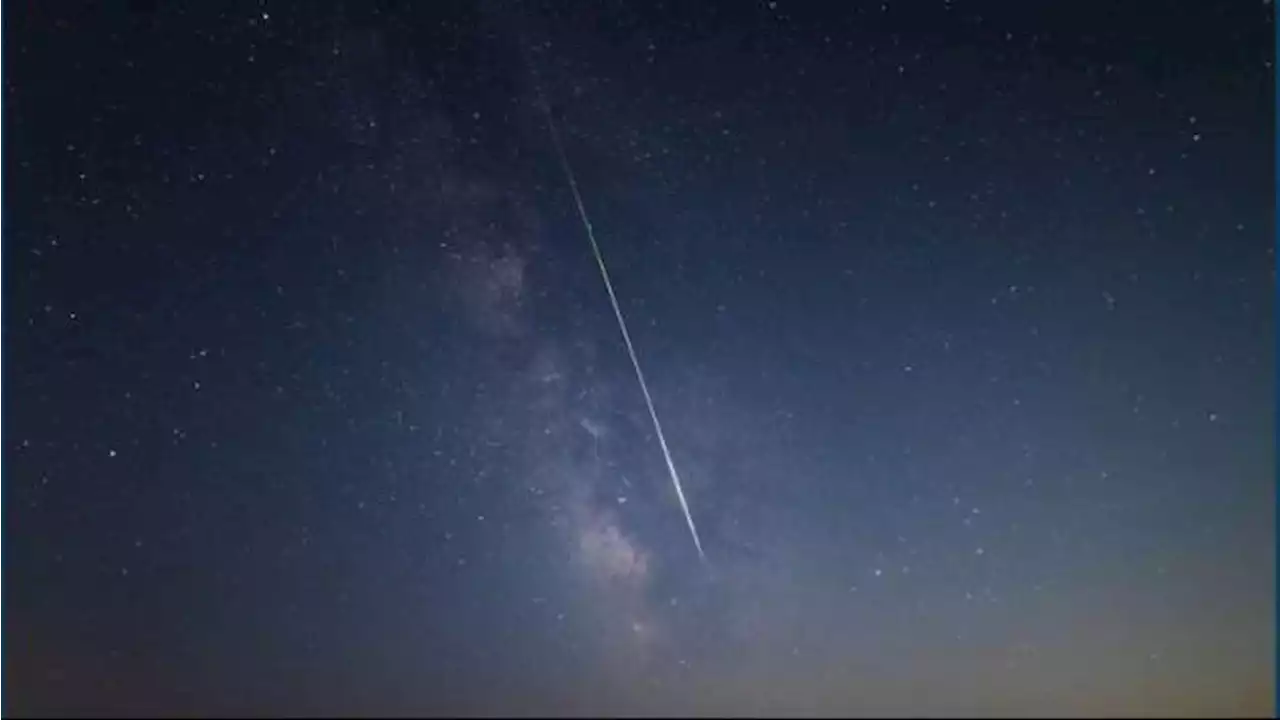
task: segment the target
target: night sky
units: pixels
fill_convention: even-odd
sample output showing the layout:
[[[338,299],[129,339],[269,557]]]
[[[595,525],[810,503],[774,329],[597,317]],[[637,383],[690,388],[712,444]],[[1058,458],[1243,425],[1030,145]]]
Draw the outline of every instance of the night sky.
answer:
[[[282,2],[254,2],[9,3],[4,18],[3,604],[4,714],[787,714],[1270,715],[1275,684],[1274,7],[1261,1],[1009,2]],[[547,122],[554,119],[610,273],[707,556],[699,560]]]

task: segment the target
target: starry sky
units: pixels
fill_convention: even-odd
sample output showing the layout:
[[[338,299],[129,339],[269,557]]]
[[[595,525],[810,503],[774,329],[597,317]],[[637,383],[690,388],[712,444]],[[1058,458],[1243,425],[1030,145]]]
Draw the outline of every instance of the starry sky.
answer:
[[[6,7],[4,42],[4,714],[745,715],[1270,715],[1275,687],[1274,25],[1272,4],[1252,1],[1027,3],[966,0],[859,2],[280,2],[21,3]],[[698,557],[547,122],[554,122],[609,270],[704,548]]]

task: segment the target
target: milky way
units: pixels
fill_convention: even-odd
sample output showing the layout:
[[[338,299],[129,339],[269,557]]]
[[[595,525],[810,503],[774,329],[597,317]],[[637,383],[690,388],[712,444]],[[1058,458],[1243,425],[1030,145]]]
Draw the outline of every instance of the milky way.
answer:
[[[5,715],[307,715],[1270,716],[1275,708],[1274,4],[1217,0],[1187,4],[924,2],[593,3],[589,14],[555,2],[272,3],[139,3],[71,9],[38,2],[6,16],[4,449]],[[554,120],[608,265],[616,315],[546,126]],[[672,479],[676,468],[706,559],[698,558]],[[536,55],[542,106],[522,46]],[[639,363],[629,358],[617,317],[623,316]],[[654,413],[636,381],[642,365]]]

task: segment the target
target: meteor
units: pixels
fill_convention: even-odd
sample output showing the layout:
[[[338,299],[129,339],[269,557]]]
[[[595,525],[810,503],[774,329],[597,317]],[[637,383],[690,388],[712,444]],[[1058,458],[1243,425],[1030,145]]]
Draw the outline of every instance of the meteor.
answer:
[[[564,149],[556,123],[539,85],[535,80],[540,106],[545,116],[561,167],[566,177],[574,199],[578,215],[583,225],[602,278],[636,376],[682,511],[700,559],[706,560],[696,527],[693,519],[656,410],[623,314],[620,308],[602,252],[598,243],[573,171]],[[530,67],[536,77],[536,70],[530,61]]]

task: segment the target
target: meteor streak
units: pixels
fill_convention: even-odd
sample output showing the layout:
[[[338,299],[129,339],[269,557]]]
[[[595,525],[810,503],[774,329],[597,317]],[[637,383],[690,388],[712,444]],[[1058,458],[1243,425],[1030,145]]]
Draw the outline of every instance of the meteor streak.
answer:
[[[537,89],[541,108],[544,112],[561,167],[566,177],[574,199],[579,217],[584,227],[603,280],[606,290],[654,427],[669,474],[699,557],[706,560],[699,536],[680,482],[679,476],[671,456],[665,436],[643,373],[623,314],[620,308],[601,250],[597,241],[572,169],[563,146],[554,118],[539,85]]]

